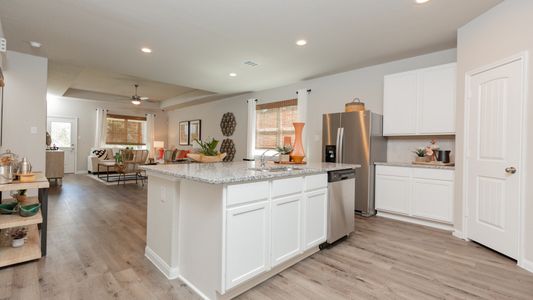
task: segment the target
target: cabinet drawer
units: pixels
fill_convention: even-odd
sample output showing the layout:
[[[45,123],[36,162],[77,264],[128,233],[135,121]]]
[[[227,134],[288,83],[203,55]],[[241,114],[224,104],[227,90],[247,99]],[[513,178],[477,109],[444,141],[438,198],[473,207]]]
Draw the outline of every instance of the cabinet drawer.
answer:
[[[272,198],[282,196],[299,193],[303,190],[303,177],[295,177],[293,178],[289,178],[274,180],[272,182]]]
[[[419,168],[413,168],[413,178],[429,179],[438,180],[453,181],[454,179],[454,170],[435,169]]]
[[[319,174],[315,175],[310,175],[305,177],[305,191],[310,191],[328,187],[327,186],[327,174]]]
[[[227,206],[262,200],[265,200],[269,198],[269,185],[268,181],[263,181],[261,182],[256,182],[243,184],[231,185],[227,186]]]
[[[378,165],[376,167],[376,174],[379,175],[397,176],[406,177],[410,177],[411,175],[411,168],[407,167],[388,166]]]

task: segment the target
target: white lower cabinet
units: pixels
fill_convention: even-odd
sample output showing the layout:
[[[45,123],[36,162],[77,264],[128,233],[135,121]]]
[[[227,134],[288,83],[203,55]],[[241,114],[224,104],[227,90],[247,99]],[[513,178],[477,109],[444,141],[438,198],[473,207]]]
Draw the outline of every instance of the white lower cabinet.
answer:
[[[228,186],[226,196],[226,223],[224,235],[225,243],[224,251],[225,265],[223,269],[226,290],[230,289],[295,257],[307,250],[317,246],[326,240],[327,224],[327,176],[311,175],[310,176],[273,180],[267,183],[270,189],[268,200],[255,194],[264,195],[265,182],[259,182]],[[255,190],[261,191],[261,193],[247,193]]]
[[[301,194],[297,195],[278,199],[272,201],[272,230],[271,243],[272,251],[271,255],[272,259],[272,266],[274,267],[301,253],[301,239],[302,215]]]
[[[453,224],[454,178],[454,170],[444,169],[437,169],[384,166],[378,165],[376,168],[376,178],[375,193],[376,209],[378,213],[383,212],[414,219],[429,222],[422,224],[443,228],[440,224]]]
[[[269,201],[262,201],[262,202],[236,207],[227,210],[226,243],[226,287],[231,288],[269,269],[270,229],[270,216]]]
[[[304,221],[304,239],[303,250],[307,250],[320,244],[326,240],[327,236],[327,189],[323,189],[317,191],[305,193],[304,200],[304,212],[305,216]]]

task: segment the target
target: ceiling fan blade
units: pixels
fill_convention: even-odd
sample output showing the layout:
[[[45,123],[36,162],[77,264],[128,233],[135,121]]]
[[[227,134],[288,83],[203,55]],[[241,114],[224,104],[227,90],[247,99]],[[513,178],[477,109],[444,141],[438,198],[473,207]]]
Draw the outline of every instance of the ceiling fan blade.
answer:
[[[149,97],[139,97],[140,100],[145,101],[149,100]]]

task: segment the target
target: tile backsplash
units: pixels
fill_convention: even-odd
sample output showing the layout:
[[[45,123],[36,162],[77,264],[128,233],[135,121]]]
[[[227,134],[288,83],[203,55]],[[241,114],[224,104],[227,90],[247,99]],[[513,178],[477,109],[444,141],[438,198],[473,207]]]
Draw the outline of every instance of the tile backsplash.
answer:
[[[449,136],[416,136],[394,137],[388,137],[387,154],[387,162],[412,162],[416,156],[413,152],[415,149],[429,145],[432,139],[436,139],[439,145],[441,150],[451,150],[451,161],[455,161],[455,138],[454,134]]]

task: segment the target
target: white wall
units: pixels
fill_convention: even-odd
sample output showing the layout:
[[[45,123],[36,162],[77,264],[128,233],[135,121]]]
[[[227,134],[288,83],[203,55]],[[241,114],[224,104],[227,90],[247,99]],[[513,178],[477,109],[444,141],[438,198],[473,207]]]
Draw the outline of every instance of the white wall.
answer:
[[[2,150],[9,149],[20,156],[18,158],[27,157],[36,171],[45,171],[45,161],[46,103],[47,77],[47,59],[40,57],[9,51],[8,50],[4,67],[5,82],[3,104],[3,125]]]
[[[309,130],[309,140],[310,148],[306,150],[309,161],[321,161],[322,114],[327,113],[344,111],[344,105],[356,96],[360,98],[366,103],[366,108],[378,113],[382,114],[383,90],[383,79],[384,75],[447,63],[456,61],[456,49],[451,49],[443,51],[369,67],[309,80],[278,88],[255,92],[218,101],[180,109],[169,112],[169,144],[177,144],[177,130],[179,121],[188,120],[198,118],[202,119],[203,138],[211,136],[222,138],[220,131],[219,124],[223,113],[230,111],[236,115],[238,125],[234,138],[237,150],[236,160],[241,160],[246,154],[246,124],[247,120],[246,105],[246,99],[258,98],[260,103],[296,98],[296,90],[301,89],[313,89],[309,96],[308,119],[305,130]],[[411,143],[401,140],[392,140],[394,150],[400,148],[407,152],[411,151]],[[427,138],[420,142],[424,145],[429,138]]]
[[[532,33],[533,25],[533,0],[507,0],[498,5],[460,29],[458,35],[458,62],[457,129],[457,149],[458,153],[456,175],[456,199],[454,212],[456,229],[462,230],[463,226],[462,214],[463,196],[462,175],[464,143],[464,113],[465,73],[524,51],[529,51],[529,78],[528,82],[529,92],[527,103],[528,107],[527,116],[533,116],[533,41]],[[529,261],[531,270],[533,271],[533,185],[527,185],[525,215],[527,216],[525,237],[526,257]],[[527,128],[527,145],[529,157],[526,158],[527,168],[522,171],[528,174],[533,174],[533,132],[533,121],[529,118]],[[532,183],[531,178],[526,181]]]
[[[147,109],[140,107],[135,107],[128,103],[117,103],[69,98],[57,98],[49,95],[47,109],[49,117],[67,117],[78,118],[78,142],[77,165],[77,172],[85,172],[88,170],[87,163],[87,158],[91,149],[94,145],[95,132],[96,128],[96,108],[101,108],[108,109],[108,113],[121,114],[135,116],[143,116],[147,113],[156,113],[155,128],[155,140],[164,141],[167,146],[167,131],[168,125],[167,114],[161,110]]]

